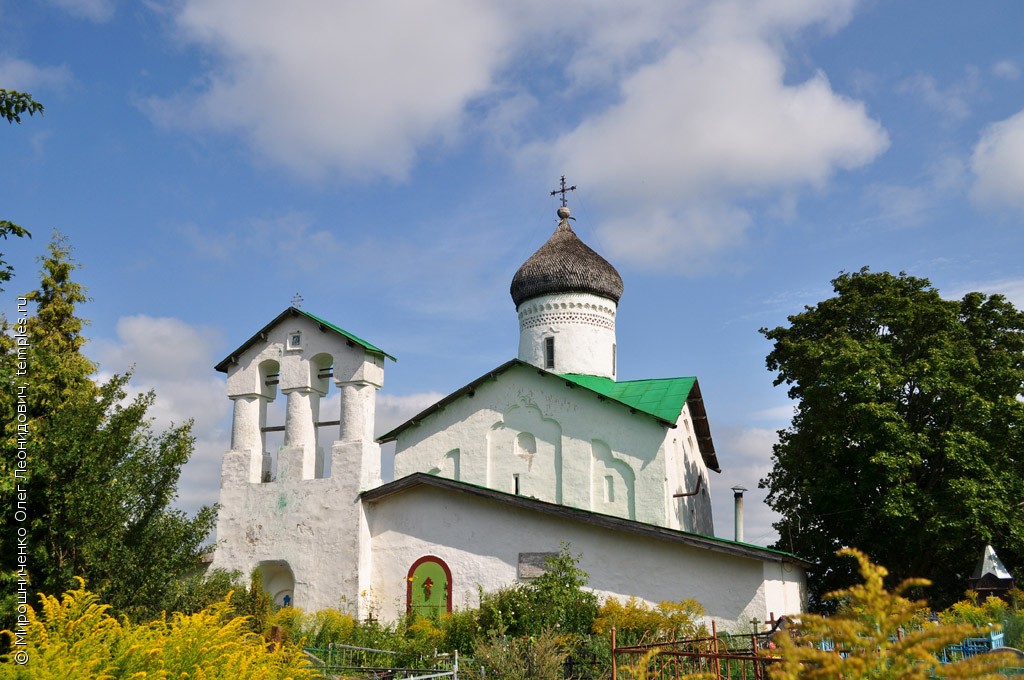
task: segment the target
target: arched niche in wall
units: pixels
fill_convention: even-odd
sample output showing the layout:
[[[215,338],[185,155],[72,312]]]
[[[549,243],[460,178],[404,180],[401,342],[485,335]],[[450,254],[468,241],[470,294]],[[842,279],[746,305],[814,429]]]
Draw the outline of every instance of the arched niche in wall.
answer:
[[[288,562],[284,560],[270,560],[259,562],[258,567],[262,580],[263,588],[271,597],[277,607],[291,606],[295,605],[294,598],[294,589],[295,581],[294,574]]]
[[[615,458],[608,444],[600,440],[593,440],[591,444],[592,452],[592,501],[591,506],[593,511],[635,520],[635,473],[626,461]]]
[[[537,406],[530,404],[512,405],[504,413],[502,419],[491,426],[487,440],[488,487],[556,503],[562,503],[562,428],[556,420],[544,416]]]
[[[407,615],[434,617],[452,611],[452,576],[448,566],[441,558],[431,555],[427,555],[416,560],[409,569],[407,577]]]
[[[456,480],[461,480],[461,452],[458,447],[449,451],[444,455],[436,466],[428,470],[428,474],[439,476]]]

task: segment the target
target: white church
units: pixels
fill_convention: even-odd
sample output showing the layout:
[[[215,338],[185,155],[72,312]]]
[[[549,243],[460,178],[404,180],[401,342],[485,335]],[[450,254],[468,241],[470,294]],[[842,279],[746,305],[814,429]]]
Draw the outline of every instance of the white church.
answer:
[[[326,320],[296,307],[287,308],[215,367],[227,375],[227,391],[234,404],[231,446],[223,458],[216,550],[212,566],[247,573],[259,566],[267,589],[279,605],[292,604],[309,611],[344,606],[362,619],[371,614],[389,621],[407,612],[441,612],[478,605],[479,593],[537,576],[566,543],[599,596],[636,597],[651,603],[695,597],[718,624],[740,626],[803,610],[808,562],[786,553],[714,537],[709,472],[721,472],[696,377],[617,381],[616,312],[624,284],[616,269],[575,235],[564,200],[553,236],[518,269],[510,285],[520,329],[518,356],[475,379],[384,435],[374,440],[375,401],[390,354]],[[286,400],[283,446],[268,452],[267,437],[267,407],[281,393]],[[341,395],[339,421],[320,421],[320,406],[332,381]],[[382,482],[380,443],[395,442],[393,481]],[[329,427],[337,434],[332,442],[320,439]]]

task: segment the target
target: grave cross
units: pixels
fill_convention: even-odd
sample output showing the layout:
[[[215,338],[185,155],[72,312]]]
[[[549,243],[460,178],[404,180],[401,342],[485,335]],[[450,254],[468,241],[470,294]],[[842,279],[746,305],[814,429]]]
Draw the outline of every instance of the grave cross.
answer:
[[[567,202],[566,195],[568,192],[576,190],[577,186],[566,187],[566,179],[563,174],[560,181],[560,189],[550,191],[551,197],[561,193],[561,201],[562,207],[567,207]]]

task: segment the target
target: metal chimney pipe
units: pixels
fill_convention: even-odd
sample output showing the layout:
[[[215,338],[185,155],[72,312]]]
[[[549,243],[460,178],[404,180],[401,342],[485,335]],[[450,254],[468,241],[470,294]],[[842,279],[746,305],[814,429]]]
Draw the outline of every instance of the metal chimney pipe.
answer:
[[[743,542],[743,494],[747,489],[741,486],[735,486],[731,488],[734,493],[734,540],[737,542]]]

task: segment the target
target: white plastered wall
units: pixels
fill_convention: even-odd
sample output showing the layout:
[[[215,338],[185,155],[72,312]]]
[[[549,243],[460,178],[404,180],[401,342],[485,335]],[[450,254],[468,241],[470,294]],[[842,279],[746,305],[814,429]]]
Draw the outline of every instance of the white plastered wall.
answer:
[[[431,473],[514,494],[517,475],[521,495],[653,524],[713,535],[710,497],[708,491],[688,500],[671,498],[678,488],[696,483],[695,479],[708,473],[699,452],[691,452],[678,466],[675,455],[665,455],[680,428],[670,428],[647,415],[606,399],[554,376],[542,376],[527,366],[515,366],[488,382],[398,435],[395,458],[395,479],[417,472]],[[531,458],[519,446],[518,435],[524,431],[534,436],[535,450]]]
[[[452,571],[453,608],[477,607],[479,588],[489,592],[516,581],[520,553],[558,552],[563,542],[569,543],[571,553],[583,555],[578,566],[589,574],[590,585],[600,596],[637,597],[651,604],[666,600],[697,599],[720,627],[742,630],[752,619],[765,620],[771,611],[777,616],[801,611],[793,578],[782,585],[766,578],[766,573],[780,570],[776,562],[727,554],[665,540],[594,526],[458,492],[421,486],[367,504],[374,559],[370,597],[382,616],[389,620],[405,612],[406,577],[411,564],[427,554],[441,558]]]
[[[667,492],[666,496],[668,524],[669,528],[685,530],[706,535],[714,535],[713,519],[711,505],[711,488],[709,472],[698,447],[696,435],[693,431],[692,417],[688,403],[684,405],[676,423],[676,427],[668,430],[665,438]],[[690,494],[696,491],[694,495],[674,497],[677,494]]]

